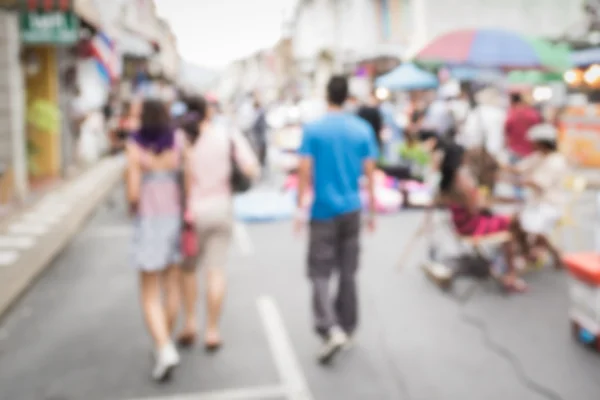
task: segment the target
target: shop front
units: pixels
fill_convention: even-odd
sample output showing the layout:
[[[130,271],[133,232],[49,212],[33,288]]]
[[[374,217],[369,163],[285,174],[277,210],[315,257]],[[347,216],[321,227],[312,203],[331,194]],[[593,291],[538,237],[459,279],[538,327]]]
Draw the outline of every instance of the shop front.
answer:
[[[23,200],[27,196],[28,188],[27,167],[24,132],[24,90],[21,67],[19,56],[20,40],[19,33],[18,14],[14,9],[16,3],[5,0],[0,0],[0,211],[15,200]]]
[[[73,46],[79,39],[80,20],[74,12],[70,1],[61,1],[52,8],[46,7],[48,3],[40,0],[38,5],[28,1],[28,7],[20,9],[19,22],[22,47],[21,56],[24,69],[26,100],[26,130],[29,173],[33,184],[59,177],[61,172],[61,133],[60,80],[59,56],[61,48]]]

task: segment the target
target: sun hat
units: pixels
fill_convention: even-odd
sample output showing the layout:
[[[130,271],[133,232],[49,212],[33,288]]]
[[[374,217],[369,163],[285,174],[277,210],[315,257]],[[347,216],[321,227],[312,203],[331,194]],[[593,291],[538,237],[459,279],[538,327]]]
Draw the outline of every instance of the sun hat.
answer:
[[[532,127],[527,133],[527,138],[531,141],[546,141],[555,142],[558,136],[558,132],[556,128],[551,124],[547,123],[542,123],[544,124],[539,124]]]

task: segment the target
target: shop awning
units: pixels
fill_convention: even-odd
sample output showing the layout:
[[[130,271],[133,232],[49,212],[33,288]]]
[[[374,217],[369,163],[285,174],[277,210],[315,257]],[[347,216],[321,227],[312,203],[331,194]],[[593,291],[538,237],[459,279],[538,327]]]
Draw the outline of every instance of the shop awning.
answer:
[[[23,9],[33,11],[65,11],[72,10],[74,5],[74,0],[0,0],[0,8],[19,9]]]
[[[97,8],[94,0],[0,0],[0,9],[24,10],[29,11],[45,11],[49,12],[54,11],[73,11],[82,19],[91,25],[97,27],[101,27],[101,22]]]

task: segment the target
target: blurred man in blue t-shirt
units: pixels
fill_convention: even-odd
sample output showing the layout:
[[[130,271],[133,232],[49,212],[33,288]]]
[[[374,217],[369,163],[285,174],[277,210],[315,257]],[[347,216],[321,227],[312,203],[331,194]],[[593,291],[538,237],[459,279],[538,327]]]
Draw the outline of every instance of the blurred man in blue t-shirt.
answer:
[[[313,287],[313,304],[316,330],[326,341],[318,359],[323,363],[328,363],[346,344],[349,336],[353,334],[357,324],[357,298],[355,275],[358,267],[361,202],[359,180],[364,171],[367,179],[370,206],[368,217],[369,229],[374,230],[374,189],[373,176],[378,155],[378,148],[374,132],[370,125],[362,119],[343,110],[344,104],[348,96],[348,83],[346,77],[334,76],[327,85],[328,111],[324,117],[305,126],[301,146],[299,150],[300,157],[298,199],[299,212],[296,221],[296,230],[301,229],[306,220],[304,199],[312,178],[314,199],[310,215],[310,237],[308,261],[308,271]],[[338,272],[339,282],[337,297],[333,302],[329,293],[329,279],[334,270]]]

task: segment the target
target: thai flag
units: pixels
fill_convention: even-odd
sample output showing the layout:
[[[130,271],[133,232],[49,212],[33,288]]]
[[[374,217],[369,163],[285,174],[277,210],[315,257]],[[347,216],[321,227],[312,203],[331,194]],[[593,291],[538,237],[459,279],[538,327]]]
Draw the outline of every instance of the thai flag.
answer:
[[[119,72],[119,60],[114,41],[109,38],[105,33],[99,33],[94,36],[91,44],[94,57],[97,62],[99,70],[108,82],[114,81],[118,78]]]

